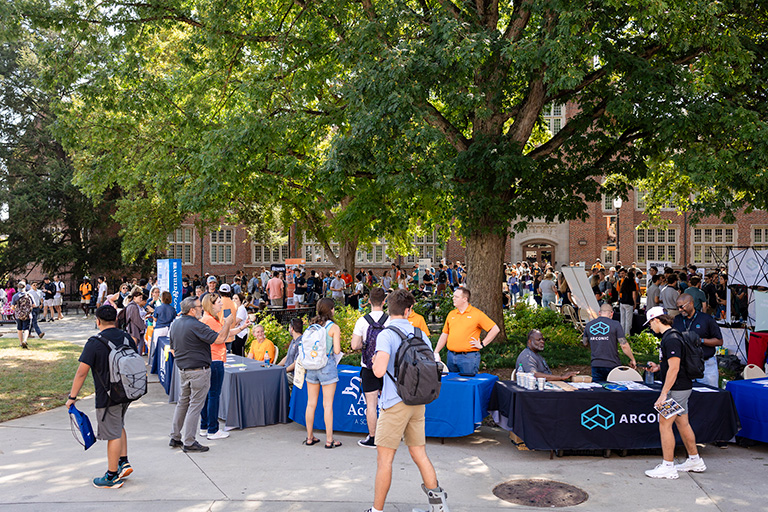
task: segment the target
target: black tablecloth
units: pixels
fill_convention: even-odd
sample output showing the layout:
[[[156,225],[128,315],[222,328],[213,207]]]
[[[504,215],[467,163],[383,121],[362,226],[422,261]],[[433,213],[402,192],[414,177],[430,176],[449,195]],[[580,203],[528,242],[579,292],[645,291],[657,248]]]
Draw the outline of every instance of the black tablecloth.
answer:
[[[568,392],[551,390],[539,391],[526,390],[509,381],[496,382],[489,404],[489,410],[498,424],[523,439],[527,447],[538,450],[623,449],[657,448],[661,446],[656,413],[653,407],[661,388],[657,383],[652,390],[622,391],[610,391],[601,388]],[[689,400],[689,420],[699,443],[731,439],[738,430],[738,418],[731,394],[718,389],[716,392],[693,392]],[[707,387],[698,383],[696,387]]]

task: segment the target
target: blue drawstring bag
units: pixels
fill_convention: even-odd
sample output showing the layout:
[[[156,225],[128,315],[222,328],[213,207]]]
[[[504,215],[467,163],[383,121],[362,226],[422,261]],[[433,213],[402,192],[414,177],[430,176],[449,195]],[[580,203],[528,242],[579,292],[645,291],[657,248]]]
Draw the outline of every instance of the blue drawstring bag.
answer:
[[[96,438],[89,418],[86,414],[76,408],[74,404],[70,405],[68,412],[70,416],[71,428],[74,437],[84,448],[86,450],[96,443]]]

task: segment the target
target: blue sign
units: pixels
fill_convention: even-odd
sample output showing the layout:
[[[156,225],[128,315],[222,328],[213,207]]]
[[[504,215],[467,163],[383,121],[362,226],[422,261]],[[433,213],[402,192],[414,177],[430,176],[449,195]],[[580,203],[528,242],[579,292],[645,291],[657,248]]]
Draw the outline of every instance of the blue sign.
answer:
[[[180,305],[182,298],[183,291],[182,286],[182,271],[180,259],[159,259],[157,262],[157,284],[161,291],[169,291],[172,296],[172,305],[178,314],[180,311]]]
[[[614,413],[598,404],[589,409],[581,414],[581,425],[589,430],[599,427],[607,430],[614,426],[615,422],[615,417]]]

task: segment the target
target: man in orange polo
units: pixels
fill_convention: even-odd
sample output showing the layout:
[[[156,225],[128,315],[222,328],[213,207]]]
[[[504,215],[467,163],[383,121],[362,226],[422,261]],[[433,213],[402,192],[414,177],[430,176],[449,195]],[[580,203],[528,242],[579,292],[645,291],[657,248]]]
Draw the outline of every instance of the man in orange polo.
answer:
[[[456,308],[449,313],[434,352],[436,360],[440,361],[439,352],[447,344],[448,351],[447,366],[449,371],[470,374],[478,373],[481,357],[479,351],[491,343],[500,331],[499,327],[484,313],[470,304],[471,293],[467,288],[461,287],[455,290],[453,294],[453,303]],[[481,330],[488,332],[484,340],[480,340]]]

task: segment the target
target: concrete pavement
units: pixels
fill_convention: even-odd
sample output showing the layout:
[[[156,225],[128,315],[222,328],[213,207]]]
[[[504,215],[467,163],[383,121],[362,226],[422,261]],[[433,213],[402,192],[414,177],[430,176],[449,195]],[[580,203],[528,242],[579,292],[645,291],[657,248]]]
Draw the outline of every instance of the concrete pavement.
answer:
[[[149,391],[141,401],[131,405],[126,418],[130,460],[135,470],[121,489],[95,489],[90,480],[106,471],[106,443],[99,442],[85,453],[72,436],[64,407],[0,424],[0,511],[88,511],[92,510],[217,511],[258,510],[268,512],[286,511],[341,512],[366,510],[371,504],[377,452],[357,446],[358,434],[335,434],[344,446],[328,451],[321,445],[303,447],[304,428],[294,423],[232,431],[228,440],[200,441],[212,447],[204,454],[188,454],[168,447],[168,433],[174,408],[153,375]],[[682,474],[674,481],[648,479],[642,472],[658,463],[659,456],[599,457],[572,456],[550,460],[548,452],[519,451],[509,442],[506,431],[483,426],[473,435],[458,439],[428,440],[427,451],[436,468],[440,484],[447,490],[452,511],[538,510],[506,503],[492,495],[493,486],[516,478],[542,478],[556,480],[580,487],[590,495],[585,503],[564,510],[595,511],[767,511],[766,476],[768,469],[768,446],[762,445],[748,449],[732,445],[726,451],[707,445],[701,451],[709,470],[701,474]],[[395,458],[392,484],[386,510],[404,512],[414,507],[426,508],[426,499],[419,487],[420,476],[403,445]],[[65,339],[81,344],[94,332],[93,322],[74,318],[42,326],[50,339]],[[94,422],[93,396],[78,403]]]

